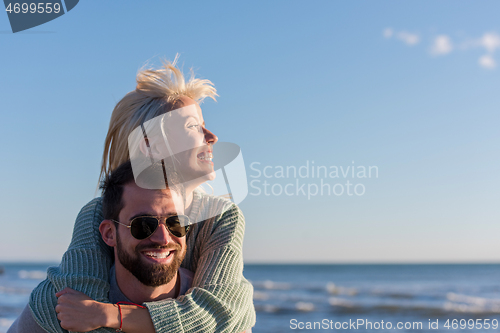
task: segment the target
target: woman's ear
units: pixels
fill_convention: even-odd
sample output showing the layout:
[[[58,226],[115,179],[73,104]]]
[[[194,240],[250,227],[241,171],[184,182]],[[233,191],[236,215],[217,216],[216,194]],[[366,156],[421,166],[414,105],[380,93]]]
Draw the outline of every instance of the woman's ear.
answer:
[[[162,137],[158,136],[149,136],[141,140],[139,144],[139,149],[144,156],[154,159],[156,161],[163,159],[172,155],[168,152],[168,148],[165,146],[165,142]]]
[[[150,153],[149,139],[147,138],[143,138],[141,141],[140,139],[139,148],[141,152],[144,156],[148,156],[152,155]]]
[[[116,236],[116,227],[114,222],[110,220],[103,220],[99,226],[99,230],[103,239],[103,240],[107,245],[111,247],[115,247],[117,243]]]

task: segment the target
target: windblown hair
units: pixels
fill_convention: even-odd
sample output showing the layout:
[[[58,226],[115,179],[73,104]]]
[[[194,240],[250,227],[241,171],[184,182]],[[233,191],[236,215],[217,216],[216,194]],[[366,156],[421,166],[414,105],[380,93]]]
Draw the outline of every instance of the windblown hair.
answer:
[[[173,62],[163,61],[163,66],[158,69],[143,69],[139,71],[136,78],[137,84],[136,89],[128,93],[118,102],[113,111],[105,142],[100,175],[100,180],[130,158],[128,148],[128,137],[133,130],[145,122],[169,111],[179,108],[179,99],[183,96],[188,97],[200,104],[207,97],[211,97],[215,102],[217,94],[212,82],[206,79],[195,78],[193,70],[187,83],[183,74],[176,66],[178,55]]]

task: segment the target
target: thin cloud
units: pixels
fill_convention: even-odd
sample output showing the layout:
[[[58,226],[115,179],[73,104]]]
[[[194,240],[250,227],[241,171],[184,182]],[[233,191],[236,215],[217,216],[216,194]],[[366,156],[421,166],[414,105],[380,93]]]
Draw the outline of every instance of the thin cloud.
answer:
[[[479,45],[480,45],[486,49],[489,53],[493,53],[498,48],[500,48],[500,37],[498,34],[494,33],[486,33],[481,37],[479,41]]]
[[[496,63],[492,56],[489,54],[487,54],[479,58],[478,62],[481,67],[488,69],[492,69],[496,68]]]
[[[448,54],[456,50],[459,51],[465,52],[472,49],[482,48],[487,53],[478,58],[478,64],[483,68],[491,70],[496,68],[497,64],[494,57],[495,52],[500,48],[500,35],[495,32],[486,32],[481,37],[453,43],[451,37],[445,34],[435,36],[432,41],[428,50],[431,55],[436,56],[440,56]],[[391,28],[386,28],[382,31],[382,35],[387,39],[395,38],[410,46],[418,44],[421,40],[420,36],[406,31],[396,31]]]
[[[495,69],[497,65],[493,55],[498,48],[500,48],[500,35],[494,32],[489,32],[484,34],[481,38],[474,40],[470,41],[465,45],[476,47],[480,47],[484,48],[487,53],[478,59],[478,64],[482,67],[486,69]]]
[[[391,38],[393,36],[394,32],[391,28],[385,28],[383,32],[383,36],[386,38]]]
[[[413,34],[406,31],[395,32],[392,28],[387,28],[383,30],[383,36],[387,39],[394,37],[399,40],[403,41],[406,44],[410,46],[416,45],[420,42],[420,38],[418,34]]]
[[[436,37],[435,37],[434,41],[429,52],[433,55],[439,56],[440,55],[445,55],[449,53],[453,50],[453,45],[449,36],[445,35],[440,35]]]
[[[420,40],[420,37],[416,34],[412,34],[408,32],[404,31],[397,33],[397,38],[401,40],[408,45],[411,46],[418,44]]]
[[[500,35],[494,32],[485,33],[485,34],[479,38],[475,39],[470,39],[466,41],[461,44],[461,48],[464,50],[481,47],[485,49],[490,54],[494,53],[497,48],[500,48]]]

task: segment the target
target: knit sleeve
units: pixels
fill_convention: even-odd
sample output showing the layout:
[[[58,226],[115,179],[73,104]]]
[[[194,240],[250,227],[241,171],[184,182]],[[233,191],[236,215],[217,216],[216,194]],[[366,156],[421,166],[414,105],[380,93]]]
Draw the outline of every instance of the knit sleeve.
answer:
[[[103,219],[102,212],[101,198],[96,198],[83,207],[77,217],[70,246],[63,256],[61,263],[58,267],[50,267],[47,272],[47,279],[38,285],[33,291],[30,297],[29,305],[34,318],[39,325],[48,332],[68,332],[61,328],[54,309],[57,304],[56,292],[68,287],[81,291],[97,301],[108,302],[109,285],[108,281],[110,268],[113,260],[112,252],[102,240],[99,230],[99,226]],[[102,328],[94,332],[114,332],[114,330]]]
[[[177,332],[242,332],[252,327],[255,323],[255,310],[253,304],[253,287],[243,276],[242,246],[244,231],[244,218],[238,207],[233,204],[221,217],[213,219],[209,224],[202,228],[195,241],[200,245],[199,258],[195,258],[197,263],[192,287],[186,296],[146,304],[151,315],[157,333]]]

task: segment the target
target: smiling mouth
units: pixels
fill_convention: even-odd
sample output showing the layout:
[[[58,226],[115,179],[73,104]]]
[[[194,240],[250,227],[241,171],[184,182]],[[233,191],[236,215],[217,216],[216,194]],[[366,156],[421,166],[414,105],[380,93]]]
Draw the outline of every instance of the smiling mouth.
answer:
[[[173,258],[174,258],[176,250],[172,249],[163,249],[159,250],[150,249],[143,251],[140,253],[149,261],[156,264],[167,264],[171,263]]]
[[[199,154],[198,153],[197,158],[200,160],[206,162],[212,162],[213,158],[212,152],[203,152]]]
[[[148,257],[150,257],[156,259],[164,259],[170,256],[171,252],[172,251],[164,251],[160,252],[152,251],[147,251],[149,252],[144,252],[144,255]]]

